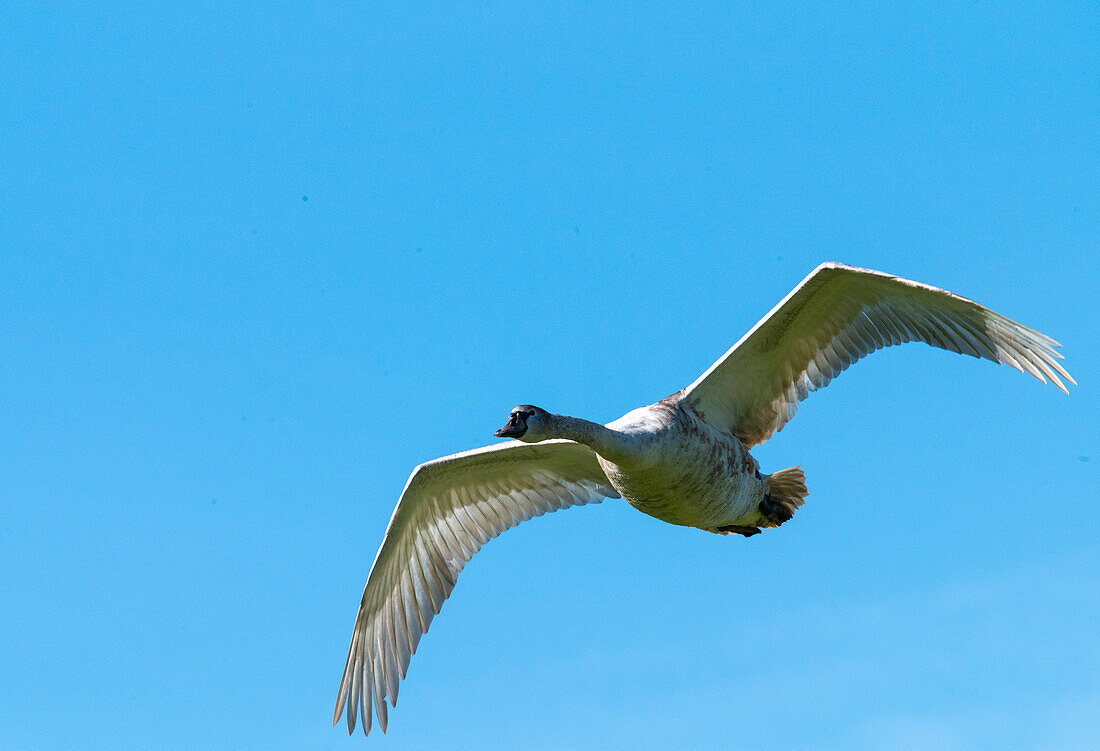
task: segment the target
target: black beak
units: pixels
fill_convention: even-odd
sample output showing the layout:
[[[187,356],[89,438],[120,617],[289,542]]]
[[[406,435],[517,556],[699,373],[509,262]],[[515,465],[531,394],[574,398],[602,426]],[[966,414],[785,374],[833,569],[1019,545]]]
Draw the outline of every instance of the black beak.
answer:
[[[512,415],[503,427],[495,431],[494,436],[501,438],[517,438],[523,435],[527,429],[526,423],[517,415]]]

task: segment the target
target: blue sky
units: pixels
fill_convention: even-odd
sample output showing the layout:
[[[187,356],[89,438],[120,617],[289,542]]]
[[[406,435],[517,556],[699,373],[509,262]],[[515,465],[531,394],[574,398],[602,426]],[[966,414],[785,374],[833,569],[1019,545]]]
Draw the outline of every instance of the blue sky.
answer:
[[[690,3],[629,5],[350,3],[41,3],[8,8],[0,53],[0,535],[1,747],[27,749],[579,748],[1084,749],[1100,746],[1100,579],[1096,371],[1100,216],[1100,16],[1094,3],[886,3],[717,9]],[[1068,397],[1010,369],[914,345],[879,352],[812,397],[783,432],[755,452],[765,471],[802,463],[812,495],[791,524],[746,541],[673,527],[614,502],[542,517],[501,536],[475,558],[414,658],[387,736],[350,739],[328,725],[362,584],[401,487],[417,462],[487,443],[516,402],[605,421],[687,385],[822,260],[878,268],[957,291],[1061,340],[1078,386]]]

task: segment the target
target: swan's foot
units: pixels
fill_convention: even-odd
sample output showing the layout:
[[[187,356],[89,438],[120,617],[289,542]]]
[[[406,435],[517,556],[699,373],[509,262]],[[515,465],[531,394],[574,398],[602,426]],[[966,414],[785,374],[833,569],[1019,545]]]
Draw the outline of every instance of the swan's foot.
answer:
[[[770,495],[765,495],[764,499],[758,504],[758,509],[773,526],[779,526],[793,517],[793,512],[783,504],[777,503],[772,500]]]
[[[743,535],[745,537],[749,537],[760,533],[761,529],[757,527],[730,525],[715,528],[720,533],[735,533]]]

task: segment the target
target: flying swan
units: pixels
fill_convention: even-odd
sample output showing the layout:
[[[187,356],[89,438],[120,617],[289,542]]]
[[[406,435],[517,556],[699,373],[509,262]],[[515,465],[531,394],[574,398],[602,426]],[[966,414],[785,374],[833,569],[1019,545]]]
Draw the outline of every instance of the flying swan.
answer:
[[[496,436],[515,440],[436,459],[415,467],[397,504],[365,585],[336,702],[334,726],[346,710],[349,735],[360,711],[365,735],[371,730],[372,704],[383,733],[387,725],[387,699],[394,706],[412,654],[470,558],[491,538],[527,519],[560,509],[620,497],[640,511],[664,521],[716,533],[750,536],[789,521],[808,493],[799,467],[762,475],[749,449],[764,442],[792,418],[800,402],[857,360],[882,347],[914,341],[1012,366],[1068,393],[1063,380],[1076,384],[1059,362],[1058,342],[965,298],[928,285],[879,272],[827,262],[816,269],[691,385],[652,405],[641,407],[606,425],[552,413],[531,405],[516,406]]]

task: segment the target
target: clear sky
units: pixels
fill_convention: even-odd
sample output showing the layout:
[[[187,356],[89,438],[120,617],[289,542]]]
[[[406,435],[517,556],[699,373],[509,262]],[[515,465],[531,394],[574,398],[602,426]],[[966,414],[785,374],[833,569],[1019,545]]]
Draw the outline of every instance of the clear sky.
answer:
[[[1095,3],[855,3],[721,10],[697,4],[112,2],[13,4],[4,11],[0,70],[0,747],[16,749],[584,749],[1092,749],[1100,746],[1100,572],[1096,372],[1100,217],[1100,11]],[[349,738],[329,722],[361,588],[400,489],[417,462],[488,443],[516,402],[606,422],[690,383],[813,267],[828,259],[884,270],[957,291],[1061,340],[1078,386],[1068,396],[1010,369],[913,344],[874,354],[808,400],[787,429],[755,452],[766,472],[801,462],[812,494],[792,523],[749,540],[668,526],[617,502],[552,514],[505,533],[474,559],[416,654],[386,735]]]

